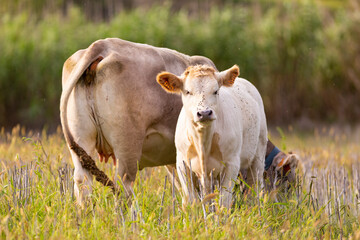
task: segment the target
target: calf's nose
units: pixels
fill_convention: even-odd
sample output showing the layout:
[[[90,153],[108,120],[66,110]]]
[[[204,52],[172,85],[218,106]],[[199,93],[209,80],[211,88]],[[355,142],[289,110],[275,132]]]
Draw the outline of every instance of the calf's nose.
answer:
[[[199,111],[198,110],[197,115],[200,121],[205,120],[210,120],[212,116],[213,112],[212,110],[202,110],[204,111]]]

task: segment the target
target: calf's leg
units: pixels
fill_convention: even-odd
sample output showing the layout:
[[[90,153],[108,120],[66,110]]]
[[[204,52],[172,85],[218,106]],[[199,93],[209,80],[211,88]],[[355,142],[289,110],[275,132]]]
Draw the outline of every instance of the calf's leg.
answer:
[[[182,155],[179,151],[177,151],[176,164],[176,168],[181,187],[182,205],[184,206],[188,204],[188,203],[192,203],[194,195],[193,197],[193,194],[195,193],[190,194],[191,190],[191,187],[188,176],[191,176],[188,174],[192,174],[187,168],[185,165],[184,159]]]
[[[226,208],[230,208],[231,207],[232,199],[232,194],[236,179],[240,170],[240,164],[239,157],[237,157],[227,163],[223,172],[220,177],[221,199],[221,200],[220,204]]]

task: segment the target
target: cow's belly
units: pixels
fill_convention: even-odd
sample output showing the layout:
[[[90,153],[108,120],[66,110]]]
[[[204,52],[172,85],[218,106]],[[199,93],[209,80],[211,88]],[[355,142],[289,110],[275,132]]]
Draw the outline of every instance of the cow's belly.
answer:
[[[159,131],[154,129],[149,129],[143,143],[142,154],[139,166],[139,170],[145,167],[151,167],[167,165],[176,163],[176,150],[173,139],[165,134],[164,134]]]

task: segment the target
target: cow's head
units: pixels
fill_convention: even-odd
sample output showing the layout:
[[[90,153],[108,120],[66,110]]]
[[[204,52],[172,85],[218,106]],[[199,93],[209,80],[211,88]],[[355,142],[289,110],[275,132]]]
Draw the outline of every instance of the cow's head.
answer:
[[[222,86],[228,87],[232,86],[236,78],[239,74],[239,68],[235,65],[229,69],[221,72],[216,72],[215,69],[206,65],[189,66],[186,71],[180,76],[165,72],[158,74],[157,81],[167,92],[174,93],[180,93],[182,97],[183,106],[188,116],[196,124],[204,125],[216,119],[220,91],[219,91]]]

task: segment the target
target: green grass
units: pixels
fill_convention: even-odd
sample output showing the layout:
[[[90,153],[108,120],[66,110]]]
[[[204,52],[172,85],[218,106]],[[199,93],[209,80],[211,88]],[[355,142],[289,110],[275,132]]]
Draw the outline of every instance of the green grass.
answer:
[[[96,183],[90,201],[89,207],[83,210],[78,207],[73,196],[71,174],[71,160],[60,131],[47,136],[45,131],[39,134],[35,134],[16,127],[11,133],[0,132],[0,238],[5,239],[72,239],[76,238],[87,239],[139,239],[172,239],[176,238],[193,239],[301,239],[353,237],[359,237],[359,211],[358,206],[360,142],[358,128],[319,128],[311,132],[304,133],[291,128],[278,131],[270,131],[272,140],[277,144],[286,144],[286,149],[295,151],[302,157],[303,167],[297,181],[297,186],[286,200],[274,201],[274,192],[269,193],[255,190],[245,195],[236,192],[236,200],[230,212],[217,206],[218,198],[214,201],[216,208],[215,212],[210,211],[209,205],[198,203],[182,208],[180,195],[176,190],[173,198],[171,181],[165,180],[166,172],[163,168],[146,169],[140,172],[133,187],[135,196],[132,200],[132,207],[128,209],[120,204],[110,190]],[[109,174],[113,174],[113,170],[110,164],[97,164]],[[207,208],[205,218],[203,207]]]

